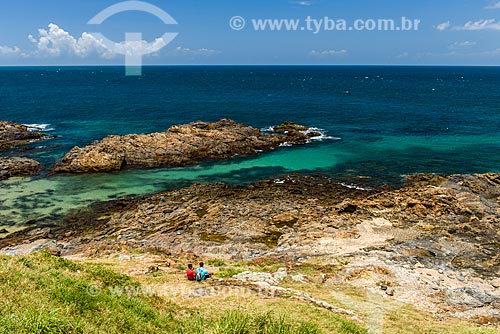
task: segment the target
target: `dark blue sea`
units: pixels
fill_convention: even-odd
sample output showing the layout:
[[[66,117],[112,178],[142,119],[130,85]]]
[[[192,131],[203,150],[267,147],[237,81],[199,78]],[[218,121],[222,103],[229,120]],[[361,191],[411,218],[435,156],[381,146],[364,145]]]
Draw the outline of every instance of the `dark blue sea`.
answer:
[[[24,155],[41,161],[46,172],[74,145],[83,146],[108,135],[164,131],[171,125],[199,120],[214,121],[227,117],[263,129],[289,120],[321,129],[325,137],[305,146],[285,147],[271,153],[263,153],[254,157],[169,170],[129,170],[114,174],[94,175],[38,177],[0,182],[0,228],[5,225],[9,229],[29,218],[52,215],[99,200],[107,200],[126,195],[157,192],[197,182],[219,181],[244,183],[289,172],[312,173],[326,173],[354,183],[357,177],[377,183],[397,184],[403,175],[415,173],[475,173],[500,172],[500,67],[404,67],[324,66],[174,66],[170,67],[146,67],[142,77],[125,77],[123,67],[0,67],[0,119],[41,127],[58,138],[33,144],[28,151],[3,153]]]

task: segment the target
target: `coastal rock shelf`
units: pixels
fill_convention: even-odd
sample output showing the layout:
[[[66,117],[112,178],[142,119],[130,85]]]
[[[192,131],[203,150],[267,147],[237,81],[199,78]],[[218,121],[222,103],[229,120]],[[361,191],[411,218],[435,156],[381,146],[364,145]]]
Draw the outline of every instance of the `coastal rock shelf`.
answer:
[[[289,122],[283,124],[277,128],[282,135],[264,133],[257,129],[228,119],[223,119],[215,123],[201,122],[173,126],[163,133],[141,134],[132,134],[124,136],[109,136],[97,143],[82,148],[74,147],[53,170],[57,173],[82,173],[118,171],[126,167],[144,168],[175,167],[187,166],[204,161],[229,159],[238,155],[253,155],[260,151],[268,151],[273,150],[285,143],[298,144],[305,144],[309,139],[320,134],[313,132],[307,133],[308,127],[302,126]]]
[[[40,170],[40,163],[32,159],[15,157],[11,158],[4,158],[0,157],[0,181],[7,179],[11,177],[20,176],[31,176],[37,174]]]
[[[321,283],[332,287],[347,283],[404,303],[411,301],[415,307],[438,314],[450,314],[459,318],[493,317],[500,320],[500,298],[498,273],[500,269],[498,250],[500,242],[500,174],[468,175],[454,175],[448,176],[425,174],[408,177],[406,185],[400,189],[370,188],[356,182],[357,187],[325,176],[288,175],[243,186],[220,183],[201,184],[141,198],[123,198],[117,201],[92,205],[87,209],[76,210],[60,221],[47,220],[32,223],[26,231],[14,233],[0,240],[0,254],[18,255],[48,247],[51,252],[65,256],[86,257],[115,256],[119,254],[153,253],[175,258],[223,258],[232,260],[273,259],[282,263],[308,264],[321,263],[326,268],[337,268],[334,273],[326,271]]]
[[[48,138],[46,134],[36,131],[30,131],[27,126],[11,122],[5,121],[0,121],[0,151],[4,151],[13,147],[27,144],[33,141],[42,140]]]

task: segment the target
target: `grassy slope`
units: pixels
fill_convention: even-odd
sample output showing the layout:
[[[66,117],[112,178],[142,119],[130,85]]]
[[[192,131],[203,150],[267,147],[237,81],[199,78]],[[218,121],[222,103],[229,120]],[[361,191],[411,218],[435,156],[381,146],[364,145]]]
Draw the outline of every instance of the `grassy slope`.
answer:
[[[191,291],[201,288],[210,288],[211,285],[187,282],[180,267],[149,274],[133,274],[134,278],[120,273],[125,272],[133,273],[137,269],[145,266],[145,262],[106,260],[99,260],[100,263],[76,262],[54,257],[42,252],[25,257],[0,257],[0,333],[194,333],[233,334],[255,333],[270,334],[305,333],[368,333],[359,324],[307,303],[283,297],[272,297],[253,294],[241,296],[233,294],[196,297],[181,295],[143,295],[111,294],[109,286],[127,286],[132,288],[151,287],[157,292],[166,286]],[[384,318],[384,333],[429,333],[493,334],[500,332],[492,328],[481,328],[473,324],[457,320],[438,320],[427,314],[404,305],[389,306]],[[366,295],[354,289],[341,288],[341,292],[350,296],[350,304],[335,297],[331,292],[332,287],[311,283],[307,284],[286,280],[284,286],[306,292],[312,296],[338,306],[355,310],[359,314],[365,314]],[[244,270],[263,271],[275,271],[280,263],[229,263],[219,260],[208,261],[221,278]],[[312,277],[318,274],[318,266],[301,267],[296,270]]]
[[[70,261],[54,257],[44,252],[24,257],[0,257],[0,333],[194,333],[283,333],[320,333],[331,330],[337,333],[364,333],[365,331],[356,324],[309,305],[280,300],[274,300],[261,306],[237,308],[229,299],[227,304],[233,307],[212,307],[196,302],[204,298],[198,298],[191,300],[177,300],[155,296],[132,296],[112,294],[107,287],[113,286],[126,286],[139,287],[139,283],[130,277],[111,270],[105,265]],[[328,319],[328,329],[306,320],[310,318],[317,319]],[[164,280],[159,276],[150,278],[152,280]]]

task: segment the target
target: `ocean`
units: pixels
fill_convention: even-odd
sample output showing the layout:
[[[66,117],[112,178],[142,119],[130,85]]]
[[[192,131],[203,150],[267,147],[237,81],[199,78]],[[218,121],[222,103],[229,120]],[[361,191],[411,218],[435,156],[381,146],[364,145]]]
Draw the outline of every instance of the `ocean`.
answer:
[[[32,178],[16,178],[0,182],[0,227],[12,231],[27,220],[60,215],[70,209],[127,195],[141,195],[164,191],[198,182],[220,182],[245,183],[286,173],[326,173],[352,184],[363,182],[399,184],[403,175],[418,173],[477,173],[500,172],[500,67],[398,67],[354,66],[165,66],[161,67],[145,67],[141,77],[125,77],[123,67],[0,67],[0,119],[40,127],[58,138],[32,144],[30,148],[17,153],[43,162],[44,173]],[[46,172],[74,146],[83,146],[111,134],[142,133],[164,131],[171,125],[199,120],[214,121],[227,117],[265,130],[286,120],[320,129],[324,137],[304,146],[284,147],[274,152],[222,162],[207,163],[185,168],[150,170],[130,170],[108,174],[65,176],[49,176]]]

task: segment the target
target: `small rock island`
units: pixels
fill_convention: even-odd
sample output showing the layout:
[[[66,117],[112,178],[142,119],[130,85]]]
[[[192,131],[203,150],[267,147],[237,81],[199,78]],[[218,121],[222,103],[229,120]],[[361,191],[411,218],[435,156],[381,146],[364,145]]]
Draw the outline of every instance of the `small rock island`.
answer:
[[[271,151],[286,143],[295,144],[306,144],[310,138],[320,135],[316,132],[308,132],[308,127],[287,122],[277,127],[274,134],[265,133],[256,128],[227,119],[223,119],[214,123],[200,121],[188,124],[171,126],[166,132],[146,134],[133,134],[122,136],[109,136],[98,142],[82,148],[76,147],[66,154],[61,163],[55,166],[53,171],[57,173],[85,173],[118,171],[127,167],[138,168],[183,167],[206,161],[224,160],[239,156],[253,155],[262,151]]]

